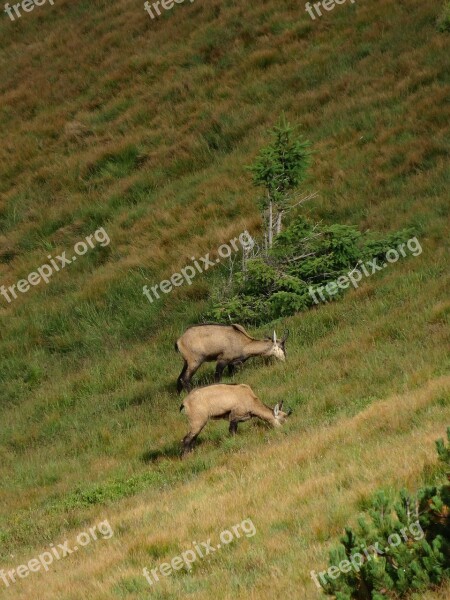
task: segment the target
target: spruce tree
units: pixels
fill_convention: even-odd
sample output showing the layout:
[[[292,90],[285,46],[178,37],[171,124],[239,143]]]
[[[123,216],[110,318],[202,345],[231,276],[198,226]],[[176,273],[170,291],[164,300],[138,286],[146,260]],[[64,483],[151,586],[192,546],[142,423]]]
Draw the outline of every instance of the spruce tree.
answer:
[[[268,249],[272,248],[274,236],[281,232],[283,215],[288,208],[292,200],[291,194],[305,179],[311,159],[310,143],[295,136],[295,129],[288,123],[283,115],[272,131],[272,142],[261,150],[254,163],[249,169],[253,174],[253,181],[256,186],[261,186],[265,188],[265,193],[261,201],[261,205],[266,226],[266,240]]]

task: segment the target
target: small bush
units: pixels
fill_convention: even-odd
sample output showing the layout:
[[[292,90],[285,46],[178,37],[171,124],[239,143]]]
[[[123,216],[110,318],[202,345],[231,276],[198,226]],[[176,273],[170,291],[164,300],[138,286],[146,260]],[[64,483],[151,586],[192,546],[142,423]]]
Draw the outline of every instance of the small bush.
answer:
[[[450,32],[450,1],[447,1],[444,6],[442,12],[437,21],[437,26],[439,31],[444,32]]]
[[[380,600],[405,598],[413,592],[419,592],[440,584],[450,576],[450,484],[444,483],[438,487],[424,487],[414,497],[405,491],[401,492],[397,502],[392,502],[382,491],[376,495],[368,518],[360,518],[358,532],[347,527],[340,546],[330,552],[330,566],[341,565],[340,573],[333,572],[333,579],[328,575],[322,575],[326,580],[325,593],[339,600]],[[447,431],[448,445],[442,440],[437,441],[438,456],[448,470],[446,481],[450,481],[450,426]],[[358,566],[348,568],[349,563]]]

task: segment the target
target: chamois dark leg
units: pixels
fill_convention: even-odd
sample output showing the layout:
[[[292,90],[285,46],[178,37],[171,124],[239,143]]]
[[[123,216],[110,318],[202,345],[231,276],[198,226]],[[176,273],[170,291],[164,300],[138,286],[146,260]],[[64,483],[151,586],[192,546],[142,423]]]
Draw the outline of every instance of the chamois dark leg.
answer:
[[[237,421],[231,421],[229,427],[229,433],[234,436],[237,433],[238,423]]]
[[[180,394],[183,389],[183,379],[185,375],[188,365],[187,361],[185,361],[184,364],[183,368],[177,380],[177,393]]]
[[[185,457],[187,454],[191,452],[193,445],[193,440],[194,442],[195,438],[194,436],[193,438],[189,432],[184,438],[182,442],[182,457]]]
[[[191,380],[193,376],[201,365],[201,363],[197,364],[195,364],[191,366],[188,365],[188,366],[183,377],[181,377],[181,382],[183,386],[186,391],[190,392],[192,388],[191,384]]]
[[[231,362],[228,366],[228,372],[229,376],[233,377],[236,371],[236,365],[232,363]]]
[[[195,442],[199,434],[203,428],[206,423],[199,428],[196,428],[188,432],[188,433],[184,438],[182,443],[183,451],[182,456],[184,457],[192,451]]]
[[[224,370],[227,365],[227,363],[223,361],[218,361],[216,367],[214,381],[215,379],[215,383],[219,383],[221,381],[222,375]]]

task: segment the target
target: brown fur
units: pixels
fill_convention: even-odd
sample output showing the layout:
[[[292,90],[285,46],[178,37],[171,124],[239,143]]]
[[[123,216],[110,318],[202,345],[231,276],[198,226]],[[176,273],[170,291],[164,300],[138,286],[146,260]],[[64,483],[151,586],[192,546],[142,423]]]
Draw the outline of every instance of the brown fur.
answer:
[[[262,403],[249,386],[244,384],[236,385],[216,384],[192,391],[184,400],[180,410],[184,409],[189,421],[189,431],[183,440],[183,454],[190,452],[197,437],[206,424],[211,419],[224,419],[230,422],[229,430],[231,434],[236,434],[238,423],[257,417],[274,426],[280,426],[291,413],[282,412],[282,403],[273,409]]]
[[[244,362],[253,356],[275,356],[281,360],[285,360],[285,343],[286,337],[277,342],[275,334],[273,339],[258,340],[250,336],[241,325],[226,325],[208,324],[206,325],[198,325],[190,327],[176,342],[176,348],[182,355],[185,362],[177,383],[177,389],[179,394],[183,388],[190,392],[191,386],[191,379],[200,366],[205,362],[217,361],[215,376],[215,382],[219,383],[226,366],[232,374],[236,365]]]

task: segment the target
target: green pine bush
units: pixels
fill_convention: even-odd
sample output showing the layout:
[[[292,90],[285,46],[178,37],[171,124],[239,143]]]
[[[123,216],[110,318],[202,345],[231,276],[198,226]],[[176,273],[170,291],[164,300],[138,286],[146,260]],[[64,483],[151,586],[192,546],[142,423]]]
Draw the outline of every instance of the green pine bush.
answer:
[[[405,491],[401,492],[397,501],[392,502],[382,490],[376,494],[367,516],[359,518],[357,533],[348,527],[341,541],[341,545],[330,552],[330,566],[342,566],[347,571],[347,563],[341,561],[353,562],[352,568],[346,573],[340,569],[338,577],[335,572],[321,576],[325,593],[339,600],[381,600],[407,598],[411,593],[424,591],[431,586],[437,586],[450,576],[450,476],[450,426],[447,430],[448,445],[442,439],[436,442],[439,458],[446,467],[446,481],[439,486],[424,487],[414,496]],[[361,558],[355,558],[358,553]]]
[[[258,325],[305,310],[315,303],[309,291],[310,287],[315,289],[335,280],[341,275],[345,275],[361,262],[383,257],[386,251],[399,245],[413,235],[411,230],[404,230],[382,237],[367,233],[363,234],[354,226],[333,224],[328,226],[316,224],[303,217],[299,216],[291,222],[287,228],[275,238],[273,248],[254,257],[247,261],[245,271],[241,270],[236,273],[231,287],[219,287],[214,293],[210,309],[206,315],[207,319],[224,322],[230,319],[237,322]],[[330,301],[342,295],[343,291],[339,289],[335,295],[327,297]]]

